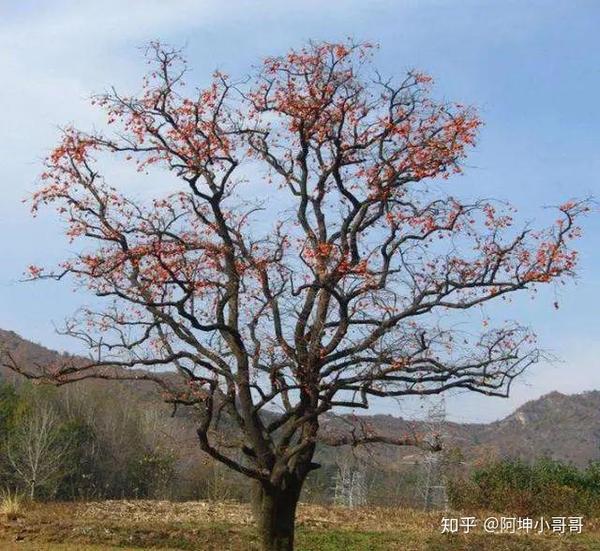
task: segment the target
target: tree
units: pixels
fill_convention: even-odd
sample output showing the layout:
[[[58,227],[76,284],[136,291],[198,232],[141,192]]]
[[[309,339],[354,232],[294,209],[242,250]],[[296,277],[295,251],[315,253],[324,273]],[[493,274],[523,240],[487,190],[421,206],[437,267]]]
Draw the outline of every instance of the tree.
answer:
[[[69,442],[60,431],[59,420],[56,414],[48,404],[42,403],[35,403],[32,409],[26,412],[24,419],[20,420],[10,435],[6,444],[6,456],[13,475],[26,489],[30,498],[35,499],[41,489],[52,494],[66,473],[65,468],[70,450]]]
[[[401,80],[386,79],[372,69],[372,45],[365,43],[310,43],[305,48],[267,59],[248,79],[237,81],[218,71],[207,88],[191,93],[183,80],[187,68],[180,52],[153,42],[147,51],[150,70],[140,95],[125,96],[114,90],[93,99],[105,111],[113,131],[87,133],[68,127],[47,161],[40,188],[32,197],[32,210],[52,204],[67,223],[67,236],[88,245],[54,271],[30,266],[30,279],[71,277],[106,301],[104,310],[86,309],[66,325],[66,332],[84,341],[90,350],[89,361],[67,361],[32,371],[7,354],[3,363],[28,376],[61,385],[86,378],[151,380],[162,388],[167,402],[197,408],[199,445],[208,455],[256,482],[255,510],[265,549],[292,549],[296,506],[307,474],[319,467],[312,460],[317,442],[337,446],[379,442],[437,448],[439,443],[411,434],[381,435],[358,423],[347,433],[327,429],[323,414],[370,406],[371,399],[434,394],[458,388],[491,395],[507,396],[512,380],[540,358],[530,330],[516,323],[460,332],[447,316],[573,275],[577,255],[568,245],[579,233],[575,219],[589,208],[586,202],[571,201],[560,206],[557,223],[539,231],[513,229],[511,208],[495,201],[460,201],[434,182],[458,173],[482,123],[473,109],[432,99],[430,76],[411,70]],[[143,175],[154,168],[172,176],[164,186],[180,186],[149,201],[138,200],[105,182],[98,166],[110,159],[133,163]],[[224,418],[239,430],[218,431]]]

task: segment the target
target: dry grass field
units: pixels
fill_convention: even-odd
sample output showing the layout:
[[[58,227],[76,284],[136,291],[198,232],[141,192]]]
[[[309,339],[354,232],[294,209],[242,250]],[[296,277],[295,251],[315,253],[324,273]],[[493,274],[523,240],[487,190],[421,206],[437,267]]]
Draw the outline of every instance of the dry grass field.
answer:
[[[257,549],[257,539],[252,527],[250,512],[247,506],[235,503],[215,503],[199,502],[177,503],[162,501],[106,501],[86,503],[58,503],[25,505],[16,519],[2,518],[0,522],[0,550],[57,551],[137,550],[141,549],[239,551]],[[389,508],[349,509],[308,505],[301,505],[299,513],[297,548],[304,551],[423,550],[532,550],[600,550],[600,520],[585,520],[582,535],[490,535],[478,530],[471,534],[451,536],[440,534],[441,514]]]

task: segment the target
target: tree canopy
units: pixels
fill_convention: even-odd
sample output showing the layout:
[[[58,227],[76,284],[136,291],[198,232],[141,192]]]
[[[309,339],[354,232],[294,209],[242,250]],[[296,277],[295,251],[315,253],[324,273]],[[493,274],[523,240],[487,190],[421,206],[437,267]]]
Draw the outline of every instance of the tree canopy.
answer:
[[[264,493],[295,501],[312,462],[316,441],[339,446],[378,441],[436,447],[415,435],[379,436],[360,424],[344,435],[325,431],[318,422],[323,414],[345,408],[368,408],[372,398],[435,394],[455,387],[501,397],[508,393],[512,379],[540,357],[531,331],[515,322],[469,334],[444,321],[445,316],[573,275],[578,256],[569,243],[580,234],[575,219],[590,208],[586,201],[569,201],[558,207],[559,217],[551,227],[515,229],[512,208],[496,201],[465,202],[449,194],[444,179],[458,174],[482,124],[474,108],[434,99],[431,76],[412,70],[399,79],[382,77],[373,67],[374,45],[349,41],[344,43],[312,42],[281,57],[269,57],[248,77],[239,81],[216,71],[209,85],[192,93],[184,82],[186,63],[180,51],[153,42],[146,51],[150,69],[139,95],[123,95],[114,90],[93,99],[107,113],[109,126],[105,132],[85,132],[69,127],[47,160],[40,189],[32,196],[32,211],[50,204],[66,222],[68,237],[81,244],[80,252],[53,271],[30,266],[31,279],[71,277],[107,302],[103,310],[86,309],[65,328],[90,347],[90,360],[59,364],[27,375],[61,384],[90,377],[151,379],[163,387],[166,401],[198,407],[198,435],[202,450],[232,468],[259,481]],[[182,183],[179,189],[146,202],[134,199],[127,186],[107,183],[100,167],[106,156],[135,166],[139,172],[167,171]],[[216,430],[222,414],[235,421],[242,435],[238,440]],[[164,376],[167,366],[176,371],[178,378]],[[25,371],[16,361],[6,361],[15,369]]]

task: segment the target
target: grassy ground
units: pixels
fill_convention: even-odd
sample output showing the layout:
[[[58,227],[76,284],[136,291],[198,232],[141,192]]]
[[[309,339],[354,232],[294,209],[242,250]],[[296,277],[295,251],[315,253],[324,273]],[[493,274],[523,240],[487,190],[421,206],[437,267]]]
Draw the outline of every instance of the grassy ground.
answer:
[[[103,502],[59,504],[37,504],[25,506],[17,520],[0,519],[0,550],[51,551],[80,551],[160,549],[165,550],[250,551],[258,548],[249,510],[246,506],[233,503],[177,503],[150,501],[107,501]],[[500,535],[486,534],[479,530],[467,535],[449,536],[440,533],[441,513],[428,514],[404,509],[350,509],[303,505],[299,510],[297,548],[304,551],[381,551],[386,550],[419,551],[423,550],[488,551],[528,550],[535,551],[576,550],[600,550],[600,520],[585,520],[582,535]]]

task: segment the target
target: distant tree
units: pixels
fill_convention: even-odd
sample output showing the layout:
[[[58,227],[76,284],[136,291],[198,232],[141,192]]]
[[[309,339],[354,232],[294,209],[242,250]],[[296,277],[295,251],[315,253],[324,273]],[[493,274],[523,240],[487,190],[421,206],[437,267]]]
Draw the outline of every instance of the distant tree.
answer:
[[[19,403],[19,398],[14,386],[6,382],[0,383],[0,483],[3,488],[9,488],[14,481],[6,457],[6,443],[9,435],[13,428],[18,415]]]
[[[68,421],[61,426],[61,430],[68,435],[73,445],[71,460],[76,462],[76,467],[62,485],[61,490],[68,493],[62,497],[75,497],[79,496],[112,498],[131,497],[164,497],[171,493],[167,487],[174,475],[173,470],[174,459],[172,430],[167,425],[171,419],[162,412],[158,419],[159,410],[164,410],[166,406],[141,399],[126,388],[113,388],[109,396],[106,387],[95,388],[84,385],[66,386],[61,394],[61,413]]]
[[[84,341],[91,353],[87,362],[66,359],[41,371],[29,369],[7,353],[3,363],[27,376],[61,384],[91,378],[151,380],[160,386],[168,403],[194,406],[200,414],[197,431],[200,448],[212,457],[257,482],[256,513],[265,549],[292,549],[296,506],[306,476],[319,466],[312,461],[317,442],[338,446],[381,442],[437,448],[437,443],[412,434],[382,435],[360,426],[342,434],[321,426],[324,413],[370,406],[370,399],[433,394],[456,388],[505,397],[513,379],[540,358],[529,330],[515,323],[484,329],[481,334],[467,336],[439,314],[468,310],[512,293],[572,276],[577,259],[568,242],[578,234],[575,219],[589,208],[585,202],[570,201],[560,206],[557,224],[540,231],[512,229],[511,209],[493,201],[463,202],[432,182],[458,173],[481,123],[473,109],[431,98],[431,77],[413,70],[398,80],[382,78],[372,67],[371,44],[323,42],[267,59],[252,77],[237,82],[217,71],[208,87],[189,94],[184,83],[185,63],[178,51],[152,43],[148,49],[150,71],[139,96],[124,96],[113,90],[93,100],[107,111],[113,134],[86,133],[67,127],[60,144],[48,157],[41,188],[33,195],[33,212],[43,205],[54,205],[68,225],[67,236],[88,245],[53,272],[31,265],[31,279],[72,277],[107,302],[105,310],[86,309],[66,327],[66,332]],[[178,189],[144,201],[108,185],[97,166],[107,160],[132,162],[142,174],[158,166],[168,188],[178,181]],[[240,430],[218,431],[223,414]],[[179,377],[156,372],[170,365]]]
[[[19,400],[15,387],[7,382],[0,382],[0,435],[6,435],[13,427]]]
[[[12,470],[12,474],[21,486],[25,488],[30,498],[35,499],[41,490],[51,495],[55,492],[62,478],[66,475],[65,467],[68,463],[69,445],[60,429],[58,417],[51,407],[42,403],[36,405],[28,411],[25,417],[18,422],[8,438],[5,449],[8,463]]]

